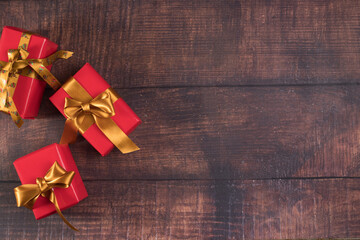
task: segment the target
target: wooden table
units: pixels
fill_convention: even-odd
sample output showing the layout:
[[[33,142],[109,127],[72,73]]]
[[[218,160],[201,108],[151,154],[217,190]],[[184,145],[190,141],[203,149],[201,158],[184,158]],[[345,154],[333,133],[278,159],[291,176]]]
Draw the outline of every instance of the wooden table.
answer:
[[[37,32],[60,44],[61,49],[74,50],[75,56],[69,60],[56,63],[52,71],[63,82],[87,61],[111,84],[142,119],[144,123],[131,134],[131,138],[141,147],[141,151],[126,155],[114,150],[107,157],[101,157],[82,137],[71,149],[89,194],[88,198],[63,213],[67,219],[81,231],[71,231],[56,214],[36,222],[31,211],[16,207],[13,188],[20,183],[12,164],[17,158],[60,140],[64,119],[48,100],[54,91],[47,89],[37,120],[27,121],[19,131],[8,115],[0,115],[0,239],[221,239],[344,238],[360,237],[360,2],[356,0],[252,1],[220,0],[160,0],[156,1],[134,0],[111,1],[89,0],[64,0],[38,1],[0,1],[0,26],[11,25]]]

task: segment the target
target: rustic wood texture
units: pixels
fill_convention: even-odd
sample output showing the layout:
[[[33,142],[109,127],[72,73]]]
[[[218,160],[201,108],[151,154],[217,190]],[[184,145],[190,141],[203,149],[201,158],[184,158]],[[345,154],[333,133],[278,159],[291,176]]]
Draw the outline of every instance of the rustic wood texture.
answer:
[[[256,179],[306,177],[360,177],[359,165],[360,117],[360,86],[355,86],[280,87],[178,88],[116,89],[128,103],[139,114],[144,123],[130,137],[141,147],[141,151],[123,156],[119,151],[112,151],[107,157],[101,157],[83,137],[77,144],[71,146],[72,152],[84,179],[90,180],[103,179]],[[0,131],[13,133],[0,141],[0,151],[5,158],[0,158],[0,163],[3,167],[0,171],[2,180],[18,180],[17,174],[12,166],[12,160],[60,139],[65,119],[51,103],[48,99],[53,90],[48,90],[42,105],[38,119],[26,121],[25,126],[19,130],[6,115],[0,115]],[[21,139],[31,139],[25,142]]]
[[[165,1],[124,0],[118,1],[88,0],[68,1],[0,1],[1,14],[0,25],[14,25],[33,30],[49,37],[64,49],[74,50],[77,57],[55,69],[54,73],[65,78],[76,71],[86,60],[98,68],[100,73],[115,87],[182,86],[197,86],[283,84],[301,84],[359,82],[359,20],[360,5],[357,0],[340,1],[336,0],[307,0],[303,1],[283,0],[270,1],[266,0],[247,1],[227,0],[195,1],[191,0]]]
[[[12,189],[20,183],[11,163],[19,157],[59,140],[64,120],[48,99],[53,92],[46,90],[38,119],[27,121],[19,131],[7,115],[0,114],[0,239],[274,239],[297,238],[360,238],[360,88],[359,84],[360,68],[360,2],[356,0],[306,0],[302,1],[282,0],[202,0],[198,1],[182,0],[119,0],[58,0],[48,1],[0,1],[0,26],[9,25],[24,28],[48,37],[59,44],[61,49],[74,51],[75,55],[69,60],[56,63],[52,71],[63,82],[87,61],[112,85],[143,120],[143,124],[130,135],[142,150],[125,156],[114,150],[107,157],[101,157],[82,137],[71,149],[90,196],[73,208],[64,211],[65,216],[82,231],[76,233],[68,229],[56,214],[36,222],[30,210],[16,207]]]
[[[212,181],[107,181],[85,182],[89,192],[89,198],[62,213],[76,226],[80,228],[80,232],[76,233],[67,227],[58,216],[54,215],[36,222],[31,212],[21,208],[14,207],[12,189],[17,184],[11,183],[0,184],[1,189],[9,190],[0,192],[0,202],[2,219],[0,223],[2,230],[0,234],[0,239],[69,239],[73,238],[94,239],[250,239],[318,238],[328,236],[333,238],[358,237],[360,233],[358,218],[358,206],[360,202],[360,181],[356,179],[300,180]]]

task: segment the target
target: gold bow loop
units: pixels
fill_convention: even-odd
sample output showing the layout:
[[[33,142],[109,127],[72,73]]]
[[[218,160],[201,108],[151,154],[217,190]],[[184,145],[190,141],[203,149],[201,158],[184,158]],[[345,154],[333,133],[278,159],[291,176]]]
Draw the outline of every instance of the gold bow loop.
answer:
[[[109,93],[103,92],[93,99],[85,103],[75,99],[67,98],[65,100],[64,112],[67,117],[71,119],[75,120],[76,127],[82,131],[85,132],[88,127],[97,122],[98,122],[98,118],[109,118],[115,115],[114,108]]]
[[[8,52],[8,61],[2,69],[6,71],[9,73],[13,71],[17,72],[17,70],[27,67],[27,64],[21,59],[25,59],[27,58],[29,54],[28,51],[20,47],[19,49],[9,49]],[[15,66],[12,65],[16,64],[15,65]]]
[[[95,123],[104,134],[122,153],[130,153],[139,150],[135,143],[127,136],[111,118],[116,114],[113,104],[121,97],[111,88],[107,89],[94,98],[92,98],[86,90],[77,82],[75,78],[71,77],[62,87],[67,94],[71,97],[69,98],[65,98],[64,112],[67,118],[60,144],[68,144],[76,141],[78,131],[83,135],[87,129]]]
[[[6,62],[0,61],[0,111],[10,114],[16,125],[20,128],[23,122],[13,101],[13,95],[20,75],[32,78],[42,79],[55,90],[61,87],[60,83],[51,73],[46,67],[54,63],[58,59],[69,59],[74,53],[67,51],[58,51],[48,57],[41,59],[27,59],[29,55],[27,48],[30,42],[31,34],[27,33],[22,33],[18,48],[19,49],[8,49],[8,61]]]
[[[8,49],[8,62],[3,63],[1,64],[0,79],[0,110],[10,114],[16,124],[17,124],[19,128],[22,124],[22,120],[19,115],[13,103],[12,97],[14,93],[18,77],[18,73],[28,65],[18,62],[23,60],[20,59],[26,59],[29,54],[25,49],[21,48],[18,49]]]
[[[59,89],[61,87],[61,83],[56,79],[46,67],[54,63],[58,59],[66,59],[70,58],[73,54],[73,52],[60,50],[49,56],[45,58],[41,59],[27,59],[29,54],[27,50],[21,47],[17,49],[8,49],[8,62],[4,62],[0,61],[0,66],[2,70],[2,74],[1,78],[7,80],[8,76],[12,74],[17,74],[29,77],[42,79],[48,84],[55,90]]]
[[[67,171],[60,166],[56,161],[43,178],[41,177],[36,179],[36,184],[26,184],[19,186],[14,189],[17,205],[19,207],[23,206],[29,209],[33,209],[33,207],[37,199],[41,196],[46,198],[52,203],[53,203],[57,212],[65,223],[74,230],[78,231],[75,227],[70,224],[62,214],[55,195],[53,188],[68,188],[71,183],[75,173],[74,171]]]

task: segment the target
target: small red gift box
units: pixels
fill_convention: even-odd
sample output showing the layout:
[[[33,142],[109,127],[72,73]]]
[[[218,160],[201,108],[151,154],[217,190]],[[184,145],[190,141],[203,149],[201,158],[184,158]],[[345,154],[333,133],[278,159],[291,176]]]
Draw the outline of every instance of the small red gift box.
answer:
[[[77,82],[88,92],[90,96],[94,98],[103,92],[111,86],[92,68],[90,64],[86,63],[74,76]],[[125,101],[120,98],[113,103],[115,114],[111,119],[116,123],[123,132],[127,135],[133,131],[141,122],[140,118],[139,118],[125,102]],[[93,124],[84,132],[83,137],[103,156],[107,155],[113,148],[115,146],[113,144],[95,124]],[[64,112],[65,98],[71,98],[63,88],[60,88],[54,95],[50,97],[50,100],[62,114],[66,117]]]
[[[54,188],[54,191],[60,210],[64,210],[76,204],[80,201],[88,196],[87,192],[84,185],[73,158],[68,145],[60,145],[55,143],[55,144],[50,145],[36,151],[18,159],[13,163],[22,184],[36,184],[36,178],[44,177],[47,172],[56,161],[67,171],[74,171],[75,174],[69,188]],[[41,196],[36,201],[33,208],[33,212],[37,220],[48,216],[56,212],[54,205],[47,199]]]
[[[46,83],[42,80],[31,78],[24,76],[20,76],[13,96],[13,100],[20,115],[23,119],[32,119],[37,116],[42,98]],[[47,57],[56,52],[58,45],[45,38],[38,35],[32,35],[27,49],[29,53],[28,59],[38,59]],[[8,62],[8,58],[7,51],[10,49],[17,49],[23,30],[18,28],[6,26],[3,29],[0,41],[0,61]],[[47,66],[47,69],[51,70],[51,66]]]

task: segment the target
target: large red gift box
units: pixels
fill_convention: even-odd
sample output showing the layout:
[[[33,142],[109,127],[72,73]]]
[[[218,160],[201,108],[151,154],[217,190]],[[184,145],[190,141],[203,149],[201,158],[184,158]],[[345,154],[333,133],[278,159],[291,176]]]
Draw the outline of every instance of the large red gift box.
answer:
[[[103,92],[111,86],[95,71],[95,70],[90,64],[86,63],[74,76],[78,83],[94,98]],[[123,99],[119,98],[116,102],[113,103],[115,111],[115,115],[111,117],[114,122],[118,125],[123,132],[127,135],[133,131],[141,122],[140,118],[135,114],[131,108],[127,105]],[[107,155],[114,147],[113,143],[109,140],[94,123],[91,127],[86,130],[83,136],[99,153],[103,156]],[[60,88],[54,95],[50,97],[50,100],[62,114],[66,117],[64,112],[65,98],[70,98],[63,88]]]
[[[13,163],[22,184],[36,184],[36,178],[44,177],[55,161],[67,171],[74,171],[75,174],[69,188],[54,188],[54,192],[61,211],[66,209],[76,204],[80,201],[88,196],[87,192],[84,185],[73,158],[68,145],[60,145],[55,143],[55,144],[50,145],[36,151],[18,159]],[[40,219],[50,215],[56,212],[54,205],[47,199],[41,196],[36,201],[33,208],[33,212],[36,219]]]
[[[23,119],[32,119],[37,116],[46,84],[43,80],[35,79],[24,76],[20,76],[14,92],[13,99],[16,107],[20,115]],[[56,52],[58,45],[45,38],[38,35],[32,35],[27,50],[29,53],[28,59],[38,59],[47,57]],[[0,61],[8,61],[7,51],[10,49],[17,49],[20,41],[21,35],[25,30],[13,27],[4,26],[0,40]],[[51,66],[47,66],[47,69],[51,70]]]

